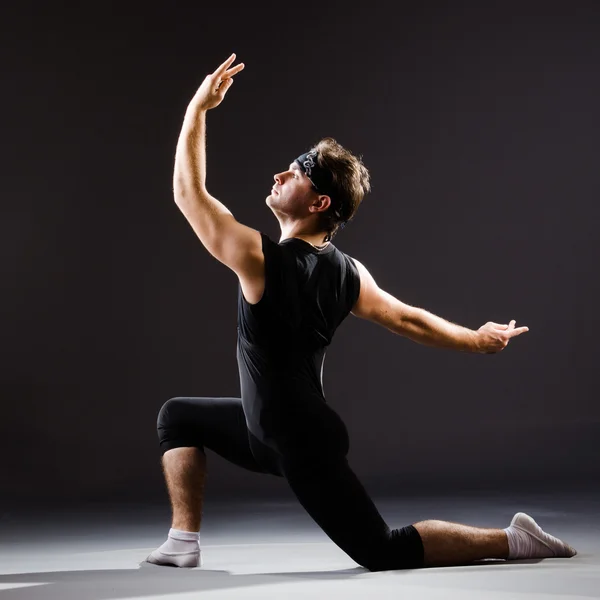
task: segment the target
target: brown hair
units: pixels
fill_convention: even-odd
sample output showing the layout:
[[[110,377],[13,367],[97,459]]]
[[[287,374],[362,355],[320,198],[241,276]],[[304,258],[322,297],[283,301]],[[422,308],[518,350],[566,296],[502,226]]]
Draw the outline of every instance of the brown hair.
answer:
[[[368,171],[362,162],[362,157],[355,156],[332,138],[328,137],[319,141],[313,148],[318,151],[318,163],[320,167],[328,169],[332,173],[333,179],[331,186],[331,206],[321,215],[321,225],[327,233],[326,241],[330,241],[336,233],[341,224],[350,221],[354,216],[366,193],[370,192],[370,177]]]

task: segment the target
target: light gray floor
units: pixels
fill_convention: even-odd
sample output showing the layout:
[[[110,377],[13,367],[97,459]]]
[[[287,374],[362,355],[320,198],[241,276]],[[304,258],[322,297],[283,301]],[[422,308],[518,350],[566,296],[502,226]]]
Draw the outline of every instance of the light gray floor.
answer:
[[[294,501],[224,503],[207,497],[201,538],[204,566],[195,570],[158,567],[142,562],[150,552],[164,541],[170,523],[168,508],[97,506],[69,512],[19,510],[3,511],[0,523],[0,599],[5,600],[45,600],[194,599],[241,598],[312,598],[355,598],[484,599],[600,598],[600,501],[595,493],[571,495],[469,494],[375,501],[390,526],[401,526],[431,517],[485,527],[506,527],[515,512],[523,511],[532,515],[544,529],[573,545],[580,553],[572,559],[548,559],[540,561],[484,562],[470,566],[371,573],[359,567],[327,538]]]

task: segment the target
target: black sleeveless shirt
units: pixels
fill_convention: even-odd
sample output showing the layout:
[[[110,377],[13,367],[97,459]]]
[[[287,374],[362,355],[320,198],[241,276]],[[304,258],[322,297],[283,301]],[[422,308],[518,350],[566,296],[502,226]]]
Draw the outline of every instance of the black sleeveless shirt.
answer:
[[[265,269],[265,290],[259,302],[253,305],[247,303],[240,286],[238,292],[238,332],[237,355],[242,401],[248,429],[260,441],[280,451],[291,443],[297,447],[302,436],[324,437],[342,422],[334,411],[326,405],[322,379],[325,354],[337,328],[348,315],[358,299],[360,288],[360,277],[353,259],[339,250],[331,243],[320,251],[300,238],[289,238],[278,244],[261,232]]]

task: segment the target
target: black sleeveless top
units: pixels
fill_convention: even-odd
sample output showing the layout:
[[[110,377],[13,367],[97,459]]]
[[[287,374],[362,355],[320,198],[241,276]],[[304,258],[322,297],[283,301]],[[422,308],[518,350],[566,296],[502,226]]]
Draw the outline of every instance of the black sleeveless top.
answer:
[[[337,415],[326,405],[322,379],[325,354],[337,328],[348,315],[358,299],[360,288],[360,277],[354,260],[339,250],[331,243],[321,251],[300,238],[289,238],[278,244],[261,232],[265,269],[265,290],[259,303],[252,305],[245,300],[240,286],[238,292],[238,332],[237,355],[243,406],[249,431],[261,441],[281,451],[283,443],[287,444],[308,430],[311,435],[325,434]]]

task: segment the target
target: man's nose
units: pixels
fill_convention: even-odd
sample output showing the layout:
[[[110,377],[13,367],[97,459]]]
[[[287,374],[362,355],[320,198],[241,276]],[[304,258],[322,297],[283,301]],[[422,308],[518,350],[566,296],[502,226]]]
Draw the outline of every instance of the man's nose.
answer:
[[[277,184],[281,185],[281,174],[279,173],[274,175],[274,179]]]

